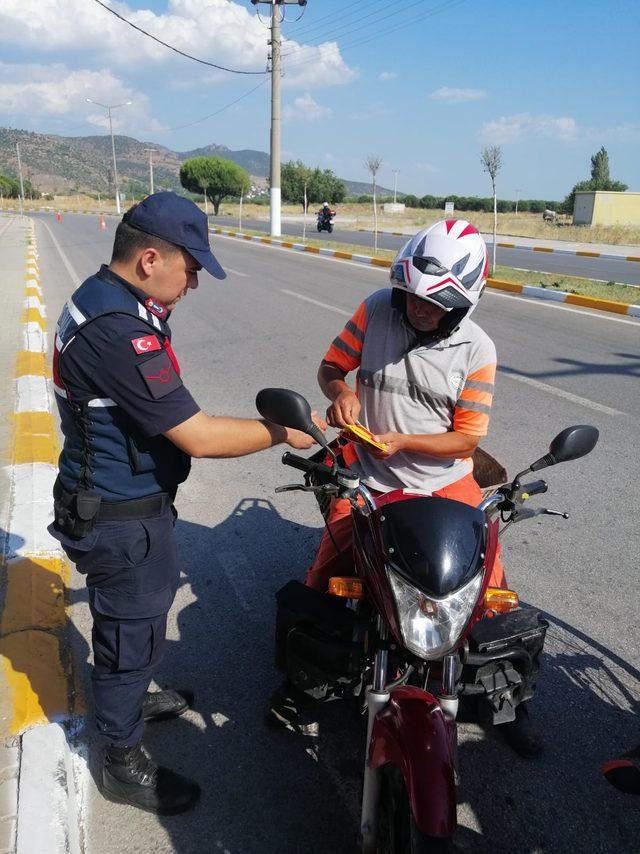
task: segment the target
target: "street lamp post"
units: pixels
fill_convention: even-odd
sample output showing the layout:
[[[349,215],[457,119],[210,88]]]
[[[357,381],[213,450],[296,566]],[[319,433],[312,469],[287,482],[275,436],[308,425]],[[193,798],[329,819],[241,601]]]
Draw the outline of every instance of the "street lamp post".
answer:
[[[114,138],[112,124],[112,118],[111,111],[119,107],[131,105],[131,101],[124,102],[120,104],[112,105],[106,105],[86,97],[86,101],[106,109],[108,116],[111,140],[115,188],[116,200],[116,211],[119,216],[121,213],[117,169]]]

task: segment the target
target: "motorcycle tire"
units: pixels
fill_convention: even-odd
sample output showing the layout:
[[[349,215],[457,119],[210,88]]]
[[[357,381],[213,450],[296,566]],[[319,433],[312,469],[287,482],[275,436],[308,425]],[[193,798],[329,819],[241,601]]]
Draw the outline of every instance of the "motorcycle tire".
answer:
[[[329,224],[327,227],[327,231],[330,233],[334,232],[333,231],[333,225]]]
[[[380,794],[376,854],[450,854],[454,851],[451,838],[431,837],[422,833],[416,825],[412,815],[404,780],[400,771],[396,766],[389,765],[384,768]]]
[[[322,231],[322,227],[319,223],[317,226],[317,231],[320,233]]]

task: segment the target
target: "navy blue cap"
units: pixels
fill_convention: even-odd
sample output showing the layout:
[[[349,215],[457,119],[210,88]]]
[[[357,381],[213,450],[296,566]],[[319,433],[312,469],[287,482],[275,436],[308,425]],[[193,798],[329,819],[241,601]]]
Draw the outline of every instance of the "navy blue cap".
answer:
[[[172,192],[165,191],[152,194],[139,203],[124,215],[123,221],[135,228],[160,238],[183,248],[214,277],[218,279],[226,279],[226,273],[212,253],[209,245],[208,224],[207,216],[191,201]]]

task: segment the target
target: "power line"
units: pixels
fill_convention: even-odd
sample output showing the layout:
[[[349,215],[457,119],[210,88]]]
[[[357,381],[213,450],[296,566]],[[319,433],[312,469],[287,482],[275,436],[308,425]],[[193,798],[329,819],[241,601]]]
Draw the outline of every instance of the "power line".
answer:
[[[153,40],[157,43],[182,56],[203,65],[215,68],[222,71],[242,75],[262,75],[269,74],[269,71],[247,71],[229,68],[218,64],[195,57],[163,41],[130,21],[108,6],[101,0],[95,0],[96,3],[122,21],[137,31]]]
[[[346,29],[348,31],[342,35],[348,35],[353,32],[363,29],[392,17],[397,17],[398,11],[396,10],[381,16],[370,22],[362,26],[351,29],[353,22],[347,24],[341,23],[336,27],[330,28],[321,35],[312,36],[314,38],[324,41]],[[384,9],[378,9],[360,17],[358,21],[363,21],[369,18],[378,16]],[[415,0],[415,2],[405,6],[400,11],[401,14],[416,6],[425,3],[426,0]]]
[[[414,24],[415,20],[412,15],[411,19],[394,27],[387,27],[369,36],[358,37],[353,41],[344,42],[338,45],[341,52],[370,42],[380,37],[384,37]],[[467,0],[447,0],[439,6],[433,8],[421,16],[421,21],[462,4]],[[314,57],[288,61],[284,70],[296,69],[318,60]],[[378,19],[362,27],[357,27],[344,35],[347,36],[358,31],[375,25],[384,19]],[[301,46],[297,51],[290,51],[282,56],[290,56],[301,53],[304,48],[314,48],[320,45]]]
[[[176,127],[166,128],[155,132],[159,133],[170,132],[187,128],[216,116],[250,95],[265,84],[267,81],[267,77],[256,86],[252,88],[234,100],[212,113],[199,119],[193,121]]]
[[[331,13],[320,17],[315,21],[296,29],[296,36],[303,33],[305,38],[308,38],[311,31],[325,28],[327,24],[321,22],[329,20],[333,23],[335,22],[335,13]],[[343,20],[360,13],[355,9],[364,5],[370,6],[372,2],[383,2],[383,0],[355,0],[355,2],[343,6],[340,11],[340,18]],[[348,11],[350,9],[353,11]]]

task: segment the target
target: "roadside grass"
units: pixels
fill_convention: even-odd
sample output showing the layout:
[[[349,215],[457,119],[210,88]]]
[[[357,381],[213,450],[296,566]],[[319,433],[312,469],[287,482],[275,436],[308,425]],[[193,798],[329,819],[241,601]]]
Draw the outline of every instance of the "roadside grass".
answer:
[[[637,305],[640,304],[640,288],[612,282],[601,282],[579,277],[565,276],[555,273],[547,273],[532,271],[525,271],[497,264],[493,278],[506,281],[536,286],[558,291]],[[380,250],[374,254],[369,247],[332,241],[324,241],[320,244],[314,244],[312,235],[311,240],[307,239],[307,245],[318,245],[341,252],[392,261],[397,253],[392,250]],[[302,239],[296,236],[284,235],[279,239],[289,243],[301,243]],[[243,229],[241,233],[262,237],[268,236],[265,232]],[[233,228],[220,226],[222,230],[237,231]]]

